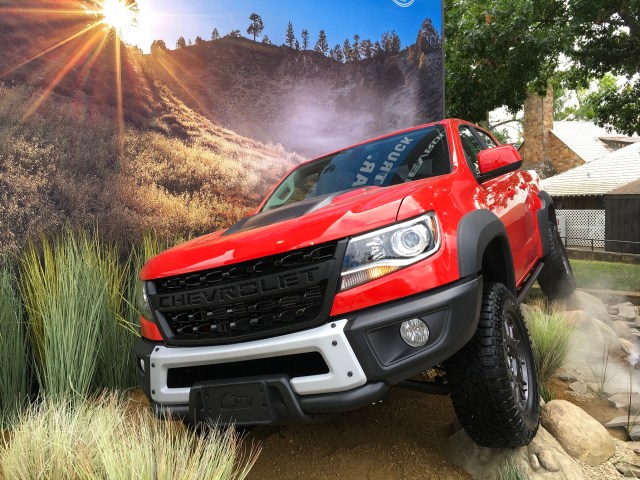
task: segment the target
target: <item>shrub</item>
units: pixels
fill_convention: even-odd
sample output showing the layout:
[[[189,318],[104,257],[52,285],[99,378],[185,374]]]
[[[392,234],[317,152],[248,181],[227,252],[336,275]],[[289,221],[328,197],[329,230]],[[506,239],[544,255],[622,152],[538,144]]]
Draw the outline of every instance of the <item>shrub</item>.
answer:
[[[551,399],[551,394],[548,384],[554,373],[567,362],[570,348],[570,341],[574,328],[568,323],[564,313],[558,305],[547,307],[543,301],[538,301],[531,304],[526,314],[529,332],[531,337],[537,377],[541,396],[547,401]]]
[[[17,293],[14,288],[15,280],[14,275],[7,260],[0,258],[0,358],[2,358],[2,368],[0,368],[0,430],[12,423],[19,407],[28,396],[28,356],[25,330],[22,317],[22,306]]]
[[[110,311],[111,290],[118,287],[107,283],[112,279],[105,271],[105,255],[99,242],[86,233],[73,234],[69,231],[52,242],[43,238],[41,242],[41,254],[35,243],[30,243],[21,258],[21,287],[23,300],[26,307],[31,343],[33,347],[36,372],[42,393],[55,397],[70,395],[86,395],[90,390],[100,355],[99,350]]]
[[[246,455],[232,428],[226,430],[212,429],[205,435],[198,435],[176,422],[158,421],[147,409],[137,410],[119,394],[111,393],[95,399],[59,398],[55,400],[49,399],[25,411],[13,431],[11,440],[0,447],[0,460],[5,478],[19,479],[52,478],[63,480],[87,478],[158,479],[242,479],[246,477],[259,452],[257,448],[251,448]]]

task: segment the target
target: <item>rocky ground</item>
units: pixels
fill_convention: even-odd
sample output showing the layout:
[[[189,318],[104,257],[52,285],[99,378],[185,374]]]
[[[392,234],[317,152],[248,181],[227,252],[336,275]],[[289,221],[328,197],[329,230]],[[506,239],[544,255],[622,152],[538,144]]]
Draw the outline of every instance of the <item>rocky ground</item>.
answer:
[[[543,419],[538,435],[528,447],[498,450],[479,447],[472,442],[458,424],[449,398],[432,396],[396,389],[381,403],[353,412],[342,414],[324,423],[313,425],[291,425],[280,427],[256,427],[246,440],[262,444],[262,452],[251,474],[250,479],[327,479],[332,478],[385,479],[499,479],[499,468],[508,462],[515,465],[531,479],[601,480],[640,476],[640,443],[629,441],[629,434],[640,439],[640,389],[640,371],[635,368],[640,358],[640,321],[637,308],[630,304],[607,305],[589,294],[577,291],[567,303],[568,319],[576,328],[570,362],[553,381],[551,387],[555,399],[543,406]]]

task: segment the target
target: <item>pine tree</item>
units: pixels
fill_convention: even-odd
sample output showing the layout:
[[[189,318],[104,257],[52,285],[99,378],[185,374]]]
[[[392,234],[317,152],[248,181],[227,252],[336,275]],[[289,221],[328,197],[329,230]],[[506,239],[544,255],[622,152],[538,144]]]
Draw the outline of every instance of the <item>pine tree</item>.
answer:
[[[308,50],[309,46],[309,33],[307,29],[303,29],[301,33],[302,39],[302,49],[304,50]]]
[[[184,37],[182,36],[180,36],[177,40],[176,44],[176,48],[183,48],[187,46],[186,41]]]
[[[289,47],[290,48],[294,48],[295,42],[295,35],[293,25],[290,21],[288,24],[286,36],[285,45]]]
[[[252,13],[249,18],[251,23],[247,29],[247,33],[253,36],[254,43],[256,41],[256,37],[260,35],[263,31],[264,27],[263,21],[259,15],[255,13]]]
[[[358,61],[360,58],[360,36],[356,34],[353,38],[352,55],[352,61]]]
[[[227,34],[227,37],[236,38],[241,38],[242,36],[240,30],[236,29],[232,30]]]
[[[161,53],[167,50],[167,48],[166,43],[162,40],[154,40],[151,45],[150,49],[151,55],[156,55]]]
[[[373,46],[372,51],[372,55],[374,56],[382,52],[382,47],[380,41],[376,41]]]
[[[217,28],[214,28],[212,32],[211,39],[212,40],[216,40],[220,38],[220,36],[219,32]]]
[[[361,49],[361,53],[362,57],[368,59],[372,58],[373,54],[373,45],[371,41],[372,40],[366,39],[362,41],[360,49]]]
[[[295,48],[298,52],[300,50],[301,46],[300,47],[300,43],[296,38],[295,43]]]
[[[328,54],[329,48],[326,34],[324,30],[320,30],[319,37],[319,38],[315,46],[315,51],[321,53],[326,56]]]
[[[202,45],[204,44],[204,40],[199,36],[197,36],[195,40],[195,45]]]
[[[262,44],[269,45],[273,45],[273,44],[268,36],[269,35],[264,35],[262,39]]]
[[[342,63],[344,60],[344,56],[340,45],[336,44],[334,48],[331,50],[330,57],[334,60]]]
[[[191,39],[190,37],[187,44],[188,46],[192,46],[193,44],[192,40]]]
[[[343,47],[344,61],[348,62],[352,60],[352,50],[350,42],[348,38],[344,40]]]

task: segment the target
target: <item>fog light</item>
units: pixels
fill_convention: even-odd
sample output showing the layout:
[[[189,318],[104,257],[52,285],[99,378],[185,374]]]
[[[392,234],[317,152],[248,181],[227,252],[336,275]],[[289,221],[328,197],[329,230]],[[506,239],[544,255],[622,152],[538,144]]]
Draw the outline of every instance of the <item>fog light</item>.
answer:
[[[428,327],[424,321],[418,318],[415,318],[405,321],[401,324],[400,333],[402,338],[409,346],[416,347],[424,346],[427,342],[429,338],[429,331]]]

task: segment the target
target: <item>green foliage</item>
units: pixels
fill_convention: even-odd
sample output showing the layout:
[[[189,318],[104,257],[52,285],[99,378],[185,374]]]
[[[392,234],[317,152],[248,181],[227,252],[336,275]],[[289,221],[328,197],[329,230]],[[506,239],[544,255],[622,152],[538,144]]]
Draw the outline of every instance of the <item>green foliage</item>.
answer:
[[[510,459],[503,464],[499,469],[499,480],[528,480],[529,476],[525,473],[515,464],[513,460]]]
[[[262,19],[257,13],[252,13],[249,18],[251,22],[247,29],[247,33],[253,36],[254,42],[256,41],[256,37],[260,35],[264,28],[264,24]]]
[[[288,23],[285,40],[285,45],[289,47],[289,48],[293,48],[294,47],[295,39],[295,35],[293,25],[290,21]]]
[[[317,42],[315,46],[315,51],[321,53],[326,56],[328,54],[329,50],[329,46],[328,46],[326,33],[324,30],[320,30],[319,37]]]
[[[559,52],[563,50],[566,41],[562,22],[558,16],[559,6],[557,0],[492,0],[485,2],[466,0],[445,2],[445,28],[447,116],[459,117],[478,122],[486,119],[489,111],[504,105],[512,114],[521,109],[530,86],[540,92],[546,91],[547,82],[557,67]]]
[[[532,343],[534,359],[540,394],[546,401],[551,400],[551,394],[548,387],[548,383],[557,370],[566,363],[570,350],[570,340],[573,333],[573,326],[569,324],[563,311],[556,306],[547,307],[544,301],[533,302],[525,312],[528,327]]]
[[[94,399],[70,400],[66,398],[50,399],[25,411],[13,431],[11,441],[0,445],[0,463],[5,478],[18,479],[125,479],[212,479],[217,480],[246,478],[260,450],[252,448],[245,454],[232,428],[225,430],[213,429],[206,435],[199,435],[181,425],[155,419],[148,409],[135,409],[118,394],[110,394]]]
[[[17,292],[14,287],[15,283],[14,273],[7,260],[0,258],[0,356],[2,360],[2,368],[0,368],[0,431],[15,420],[16,413],[28,396],[28,355],[25,328],[23,324],[23,315],[22,306]]]

